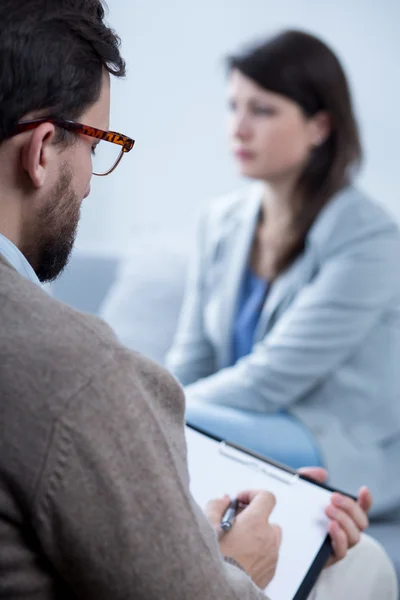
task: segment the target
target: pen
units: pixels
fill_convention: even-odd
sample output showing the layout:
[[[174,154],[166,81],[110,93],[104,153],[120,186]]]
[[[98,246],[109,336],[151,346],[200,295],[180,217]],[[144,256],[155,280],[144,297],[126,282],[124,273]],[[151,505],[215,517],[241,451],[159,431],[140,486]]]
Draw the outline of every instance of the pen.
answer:
[[[233,524],[233,520],[236,514],[238,507],[238,499],[233,499],[230,503],[221,520],[220,526],[223,532],[226,533],[231,529]]]

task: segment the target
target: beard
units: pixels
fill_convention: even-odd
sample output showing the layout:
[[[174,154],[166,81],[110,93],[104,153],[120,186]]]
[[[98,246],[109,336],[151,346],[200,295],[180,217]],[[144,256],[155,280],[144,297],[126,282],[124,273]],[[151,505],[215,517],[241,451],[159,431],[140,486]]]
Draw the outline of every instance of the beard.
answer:
[[[45,205],[39,213],[37,222],[39,234],[34,243],[33,249],[35,257],[34,266],[36,274],[41,282],[50,282],[56,279],[67,265],[75,242],[80,216],[81,201],[72,186],[72,173],[68,165],[63,165],[59,179],[54,189],[50,194]]]

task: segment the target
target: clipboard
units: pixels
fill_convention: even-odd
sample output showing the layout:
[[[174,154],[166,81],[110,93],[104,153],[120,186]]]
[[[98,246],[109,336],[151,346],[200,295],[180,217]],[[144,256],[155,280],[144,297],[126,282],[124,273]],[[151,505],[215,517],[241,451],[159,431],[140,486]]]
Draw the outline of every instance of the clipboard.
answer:
[[[210,498],[223,496],[226,492],[234,497],[238,491],[251,488],[269,490],[276,496],[277,502],[271,516],[271,522],[278,523],[282,528],[282,542],[276,574],[265,590],[265,594],[272,600],[306,600],[332,552],[331,540],[328,531],[328,520],[323,511],[329,503],[332,492],[339,491],[327,485],[318,483],[291,468],[230,442],[219,438],[193,425],[186,423],[186,436],[191,493],[202,509]],[[344,494],[353,498],[350,494]]]

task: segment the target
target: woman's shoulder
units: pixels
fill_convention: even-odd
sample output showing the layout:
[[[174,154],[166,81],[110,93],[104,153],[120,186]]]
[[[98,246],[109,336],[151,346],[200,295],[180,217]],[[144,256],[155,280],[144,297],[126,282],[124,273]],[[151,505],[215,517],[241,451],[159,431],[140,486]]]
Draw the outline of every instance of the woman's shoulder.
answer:
[[[383,239],[391,239],[400,245],[400,230],[398,224],[382,205],[372,199],[360,189],[354,186],[350,186],[341,191],[332,198],[324,208],[314,223],[309,233],[309,241],[314,244],[331,246],[336,248],[354,243],[364,243],[369,241],[373,243],[379,242]]]

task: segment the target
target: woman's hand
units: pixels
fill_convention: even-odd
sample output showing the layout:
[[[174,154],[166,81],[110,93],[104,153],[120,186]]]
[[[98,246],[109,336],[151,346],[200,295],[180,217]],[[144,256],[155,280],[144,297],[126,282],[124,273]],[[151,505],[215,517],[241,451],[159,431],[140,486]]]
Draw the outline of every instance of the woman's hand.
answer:
[[[373,502],[371,494],[367,487],[362,487],[359,492],[357,501],[338,493],[332,493],[331,503],[326,508],[325,513],[330,520],[329,525],[329,530],[332,540],[333,554],[326,566],[330,566],[343,559],[346,555],[349,549],[356,545],[360,539],[361,532],[365,530],[369,525],[368,514]],[[299,469],[299,472],[322,484],[327,478],[327,472],[324,468],[310,467]]]

